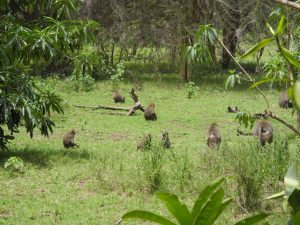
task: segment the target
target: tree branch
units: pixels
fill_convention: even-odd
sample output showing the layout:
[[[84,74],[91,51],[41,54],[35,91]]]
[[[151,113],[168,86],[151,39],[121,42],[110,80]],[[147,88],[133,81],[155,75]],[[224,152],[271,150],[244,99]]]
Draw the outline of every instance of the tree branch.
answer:
[[[273,0],[273,2],[276,2],[287,6],[295,8],[300,10],[300,4],[298,4],[298,3],[287,0]]]

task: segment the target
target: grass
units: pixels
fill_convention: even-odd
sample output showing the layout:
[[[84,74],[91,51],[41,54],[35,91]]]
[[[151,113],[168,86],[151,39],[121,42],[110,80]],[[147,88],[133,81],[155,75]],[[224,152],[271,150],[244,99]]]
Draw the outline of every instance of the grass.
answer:
[[[177,193],[185,202],[192,203],[204,186],[220,177],[226,177],[226,195],[236,200],[240,194],[241,187],[238,179],[243,175],[256,175],[253,190],[259,189],[260,204],[249,212],[263,211],[276,212],[270,219],[278,224],[285,224],[289,213],[282,211],[281,202],[265,202],[263,198],[281,190],[282,175],[277,171],[285,171],[289,164],[295,162],[299,155],[299,139],[282,125],[273,120],[272,123],[275,128],[275,140],[288,140],[288,148],[272,145],[258,152],[256,144],[251,137],[236,137],[236,130],[239,125],[234,121],[235,115],[226,113],[227,107],[237,105],[242,111],[260,112],[265,109],[264,101],[257,93],[240,88],[232,91],[223,91],[224,78],[219,75],[212,74],[213,82],[208,82],[202,77],[195,80],[200,89],[191,99],[187,99],[187,88],[176,80],[176,74],[148,74],[143,81],[143,89],[137,92],[142,104],[155,103],[158,121],[150,122],[145,121],[141,112],[132,117],[108,115],[106,110],[92,110],[73,107],[77,104],[90,106],[105,105],[114,105],[111,95],[111,83],[107,81],[98,82],[95,89],[89,92],[72,92],[64,82],[55,81],[55,87],[64,98],[65,115],[52,115],[57,125],[54,132],[48,140],[37,132],[31,140],[23,128],[16,138],[9,146],[10,151],[0,153],[0,224],[113,224],[127,211],[135,209],[143,209],[165,214],[164,208],[151,192],[154,183],[155,190]],[[219,151],[207,149],[205,138],[206,128],[213,122],[219,123],[222,133],[222,143]],[[272,109],[286,121],[295,124],[295,116],[291,117],[291,111],[280,109],[277,105],[278,90],[267,90],[266,94],[270,101]],[[159,157],[151,152],[141,152],[136,150],[136,143],[145,133],[151,133],[157,150],[161,152]],[[229,224],[244,216],[244,211],[234,201],[222,216],[219,224]],[[25,162],[25,174],[13,174],[5,170],[3,165],[10,156],[19,156]],[[71,129],[76,129],[76,141],[81,145],[79,149],[65,150],[62,144],[62,136]],[[168,129],[172,145],[172,149],[160,149],[158,145],[160,134]],[[133,103],[128,93],[131,87],[130,81],[119,84],[126,98],[125,106],[132,106]],[[288,151],[287,160],[280,160],[280,151]],[[256,163],[261,163],[261,170],[252,170]],[[238,162],[245,166],[244,170],[236,170]],[[138,223],[129,221],[123,224],[136,224]],[[250,160],[253,154],[257,154],[254,160]],[[243,160],[249,159],[245,164]]]

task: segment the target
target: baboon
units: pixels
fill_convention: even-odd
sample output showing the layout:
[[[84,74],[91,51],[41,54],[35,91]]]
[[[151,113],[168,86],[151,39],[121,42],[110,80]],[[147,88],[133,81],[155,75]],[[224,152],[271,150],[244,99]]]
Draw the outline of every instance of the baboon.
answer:
[[[228,106],[228,112],[231,113],[235,113],[239,111],[237,106],[234,107],[236,108],[234,108],[230,106]]]
[[[113,99],[115,103],[124,103],[125,101],[125,97],[120,94],[119,91],[114,91],[113,94]]]
[[[137,146],[137,150],[149,150],[151,147],[151,141],[152,137],[151,134],[145,134],[143,138],[142,139],[138,141]]]
[[[217,147],[218,148],[221,142],[221,135],[219,127],[216,123],[212,123],[209,127],[207,131],[207,143],[208,147],[213,148]]]
[[[291,108],[293,107],[292,101],[289,98],[288,94],[288,90],[284,90],[286,91],[281,92],[278,99],[278,103],[281,108],[286,108],[284,109]]]
[[[170,143],[168,131],[164,131],[162,134],[161,141],[161,145],[162,143],[163,148],[169,148],[171,147],[171,143]]]
[[[77,146],[75,147],[79,147],[79,145],[78,145],[74,142],[75,130],[72,130],[66,134],[63,138],[63,144],[65,148],[69,148],[72,147],[70,148]]]
[[[259,140],[262,146],[263,146],[267,143],[272,143],[273,139],[273,128],[271,124],[268,121],[264,120],[258,120],[256,123],[256,124],[253,129],[253,136],[259,138]]]
[[[273,140],[273,128],[269,122],[265,120],[258,120],[253,128],[252,133],[245,133],[243,132],[239,129],[237,129],[237,135],[243,135],[252,136],[252,135],[257,138],[258,138],[262,146],[263,146],[267,143],[266,142],[270,144]]]
[[[145,120],[157,120],[157,116],[155,112],[154,111],[155,106],[154,103],[150,103],[146,108],[144,112],[144,116]]]

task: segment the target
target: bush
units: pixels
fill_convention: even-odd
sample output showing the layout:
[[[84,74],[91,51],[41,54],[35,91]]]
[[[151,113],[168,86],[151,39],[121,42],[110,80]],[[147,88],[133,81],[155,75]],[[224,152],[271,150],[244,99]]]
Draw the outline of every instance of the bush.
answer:
[[[22,173],[24,172],[24,164],[22,159],[18,157],[11,157],[5,162],[4,167],[5,169],[11,171],[11,172]]]

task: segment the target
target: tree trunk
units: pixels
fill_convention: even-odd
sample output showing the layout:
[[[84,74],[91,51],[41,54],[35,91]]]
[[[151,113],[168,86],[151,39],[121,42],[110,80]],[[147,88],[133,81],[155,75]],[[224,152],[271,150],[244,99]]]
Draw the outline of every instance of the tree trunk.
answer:
[[[236,10],[232,9],[231,11],[230,9],[230,15],[228,15],[224,24],[223,25],[223,41],[224,45],[228,48],[232,55],[235,56],[236,51],[237,47],[238,38],[236,34],[236,32],[240,25],[240,16],[239,11],[237,8]],[[231,61],[231,57],[225,49],[223,47],[222,58],[222,65],[223,69],[228,69]]]
[[[180,65],[179,72],[180,78],[182,82],[187,82],[188,77],[187,76],[187,69],[186,71],[187,67],[186,54],[185,46],[181,46],[180,53]]]

